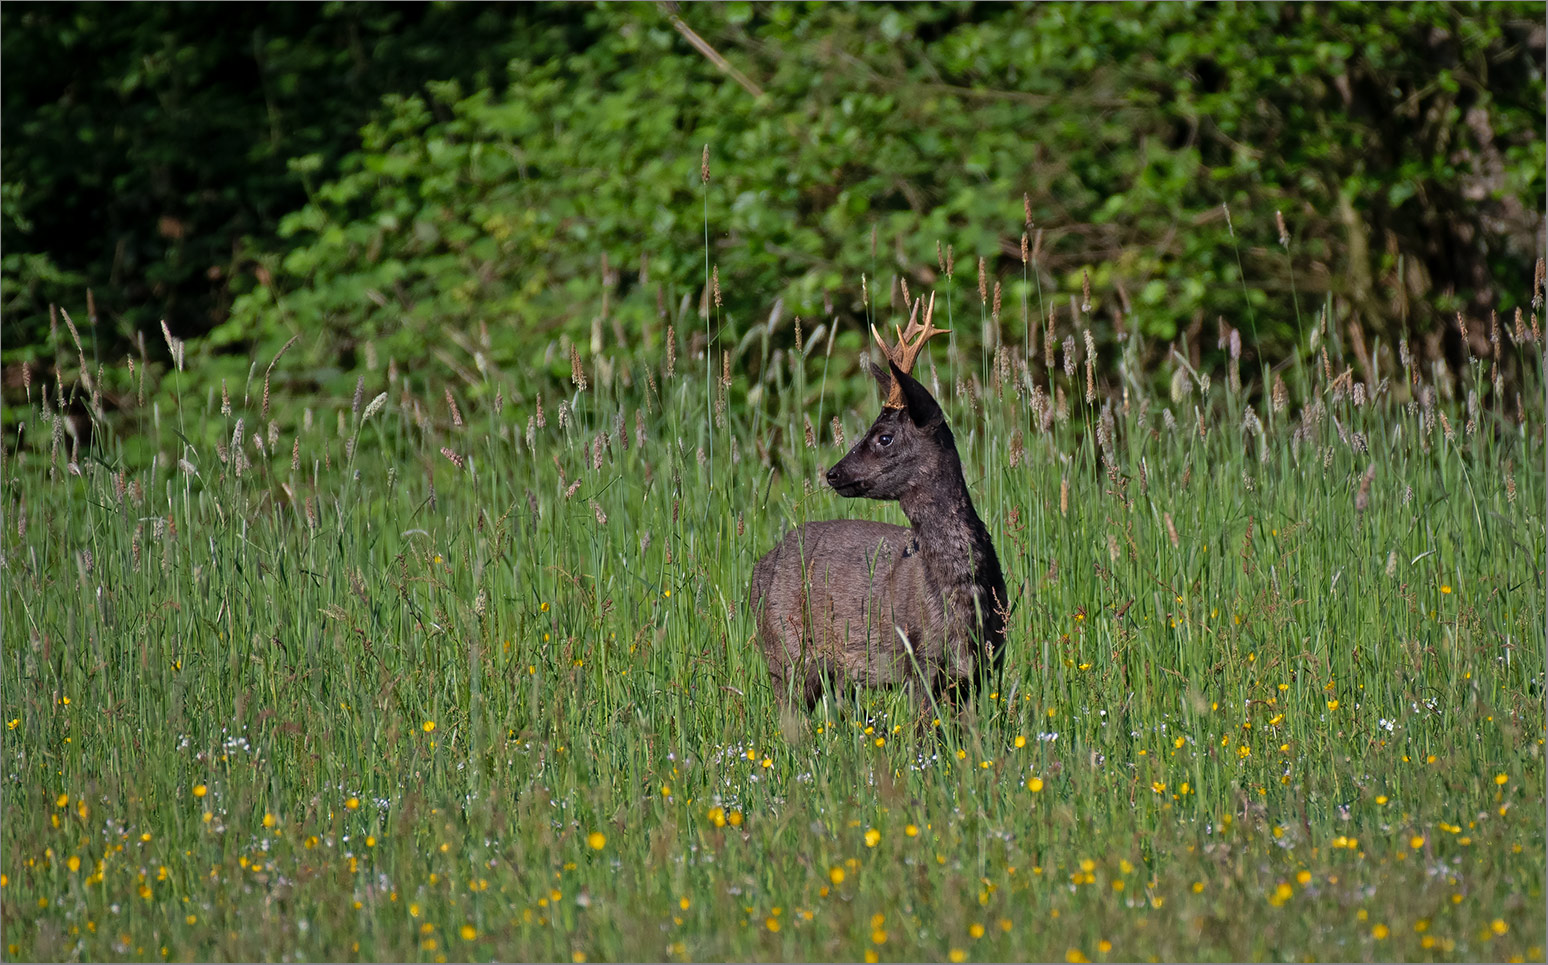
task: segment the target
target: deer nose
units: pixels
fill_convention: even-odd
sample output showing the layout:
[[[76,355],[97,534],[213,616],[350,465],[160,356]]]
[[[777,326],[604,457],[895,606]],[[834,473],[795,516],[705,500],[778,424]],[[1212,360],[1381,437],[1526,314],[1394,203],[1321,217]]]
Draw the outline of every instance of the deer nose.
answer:
[[[839,480],[840,476],[837,465],[836,465],[827,471],[826,478],[830,485],[836,484]]]

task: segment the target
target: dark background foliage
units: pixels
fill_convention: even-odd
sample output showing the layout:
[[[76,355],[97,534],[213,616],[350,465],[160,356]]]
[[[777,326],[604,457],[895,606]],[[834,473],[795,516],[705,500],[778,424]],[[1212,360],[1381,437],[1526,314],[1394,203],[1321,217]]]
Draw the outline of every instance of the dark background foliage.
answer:
[[[404,361],[441,360],[454,369],[475,330],[494,359],[533,358],[553,335],[650,344],[660,315],[706,298],[705,209],[727,335],[782,311],[838,321],[857,343],[865,303],[946,284],[947,252],[955,308],[978,317],[977,260],[1007,288],[1002,332],[965,326],[967,338],[1022,338],[1022,304],[1062,314],[1089,271],[1101,342],[1124,330],[1213,350],[1217,323],[1242,329],[1250,353],[1284,359],[1309,315],[1324,308],[1390,350],[1402,337],[1429,358],[1461,359],[1457,312],[1479,320],[1525,303],[1544,234],[1544,34],[1541,4],[707,5],[4,5],[3,27],[4,356],[51,364],[49,305],[83,316],[86,287],[96,295],[95,349],[110,359],[161,322],[234,370],[301,333],[300,358],[347,371],[361,344]],[[708,143],[712,178],[700,185],[700,153]],[[1023,269],[1023,230],[1036,264]]]

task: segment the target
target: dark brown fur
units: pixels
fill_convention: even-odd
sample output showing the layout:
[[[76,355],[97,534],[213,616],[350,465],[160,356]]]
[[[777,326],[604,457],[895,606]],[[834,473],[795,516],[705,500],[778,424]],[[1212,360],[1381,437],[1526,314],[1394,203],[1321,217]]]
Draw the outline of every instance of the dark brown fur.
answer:
[[[812,708],[820,697],[825,683],[883,687],[907,684],[938,695],[972,687],[1001,663],[1006,595],[1001,569],[988,532],[973,508],[952,434],[937,403],[923,386],[893,365],[890,373],[876,373],[885,390],[899,379],[906,403],[903,409],[885,408],[863,438],[826,476],[840,495],[898,501],[912,527],[853,520],[808,523],[793,530],[755,566],[750,597],[762,649],[780,700],[796,697]]]

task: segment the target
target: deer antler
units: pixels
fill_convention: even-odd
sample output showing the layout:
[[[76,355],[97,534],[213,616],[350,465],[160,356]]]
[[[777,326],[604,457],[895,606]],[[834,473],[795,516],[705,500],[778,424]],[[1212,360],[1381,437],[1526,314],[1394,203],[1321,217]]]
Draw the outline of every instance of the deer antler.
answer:
[[[937,329],[932,326],[934,299],[933,291],[925,308],[923,323],[918,322],[919,307],[924,301],[923,296],[914,302],[906,331],[895,328],[898,340],[896,346],[889,348],[875,326],[871,326],[873,337],[885,356],[904,373],[912,373],[914,365],[925,343],[934,336],[946,333],[950,330]],[[894,378],[888,398],[883,405],[888,408],[904,408],[905,404],[902,387]]]

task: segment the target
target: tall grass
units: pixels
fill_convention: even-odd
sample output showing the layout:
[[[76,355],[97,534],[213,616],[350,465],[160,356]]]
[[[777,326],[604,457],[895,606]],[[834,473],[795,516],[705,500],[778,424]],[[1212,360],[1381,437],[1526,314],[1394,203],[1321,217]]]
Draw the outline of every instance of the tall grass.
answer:
[[[1037,320],[1022,322],[1031,343],[972,361],[937,360],[933,383],[954,425],[976,503],[996,538],[1013,602],[1004,679],[954,719],[921,728],[902,693],[833,694],[808,718],[780,721],[744,601],[753,563],[794,522],[844,516],[902,521],[895,506],[841,500],[817,481],[839,453],[829,419],[854,440],[877,405],[848,377],[857,337],[807,323],[800,344],[768,326],[720,329],[714,349],[731,351],[728,386],[718,358],[654,358],[587,356],[563,399],[531,372],[494,372],[450,394],[371,371],[356,398],[259,401],[253,391],[134,411],[75,455],[50,435],[52,406],[36,405],[5,466],[1,943],[11,959],[1239,958],[1543,958],[1544,413],[1520,414],[1478,374],[1471,386],[1395,368],[1365,386],[1314,326],[1295,387],[1255,394],[1183,363],[1164,399],[1142,368],[1138,333],[1118,343],[1120,380],[1087,406],[1079,309],[1055,333],[1075,337],[1074,377],[1043,367]],[[1540,345],[1509,343],[1531,392],[1541,388]]]

